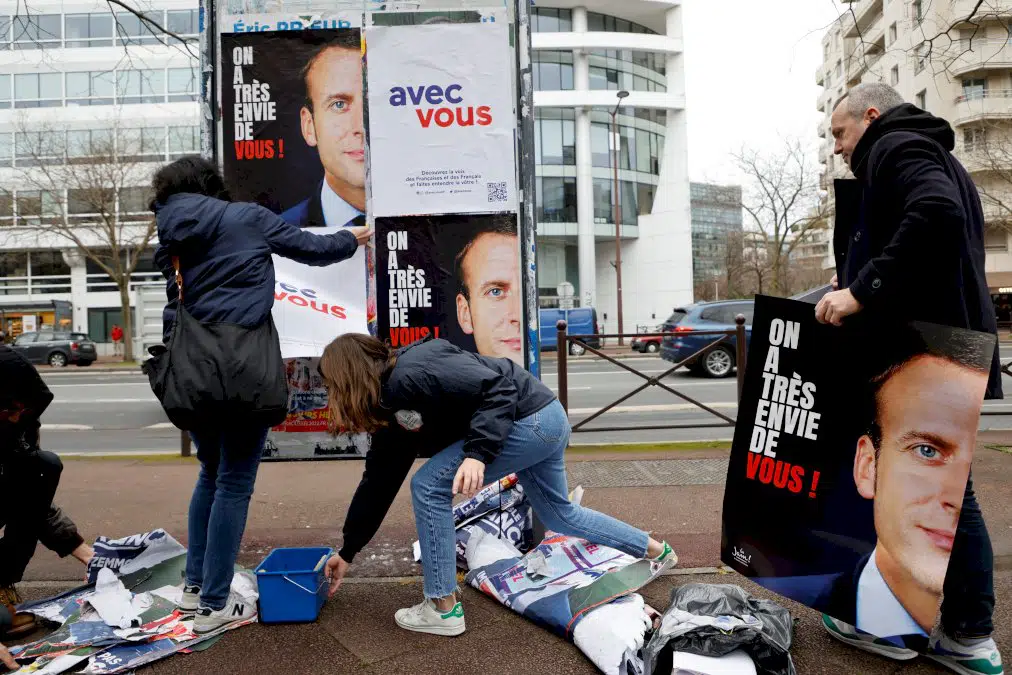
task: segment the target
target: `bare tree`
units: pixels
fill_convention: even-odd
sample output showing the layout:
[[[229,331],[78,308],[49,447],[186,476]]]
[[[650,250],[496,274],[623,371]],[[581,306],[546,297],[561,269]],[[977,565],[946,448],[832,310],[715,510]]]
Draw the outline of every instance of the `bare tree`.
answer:
[[[825,201],[820,199],[818,167],[812,164],[800,142],[795,139],[786,139],[780,151],[766,155],[751,149],[744,149],[735,156],[739,168],[747,177],[743,206],[748,219],[743,235],[742,262],[754,279],[757,293],[788,295],[791,291],[789,273],[792,258],[797,247],[808,242],[814,229],[825,227]]]
[[[157,233],[155,221],[148,209],[151,162],[161,160],[165,140],[145,137],[146,130],[118,128],[98,130],[66,131],[26,124],[23,117],[19,122],[19,156],[14,181],[16,188],[16,227],[7,229],[6,235],[35,241],[40,247],[71,248],[103,271],[117,287],[122,311],[126,360],[133,360],[133,326],[130,295],[132,277],[142,256],[152,245]]]
[[[991,121],[972,128],[968,131],[962,147],[962,156],[965,162],[974,173],[974,177],[981,199],[987,223],[992,228],[1012,234],[1012,124],[1001,121]]]

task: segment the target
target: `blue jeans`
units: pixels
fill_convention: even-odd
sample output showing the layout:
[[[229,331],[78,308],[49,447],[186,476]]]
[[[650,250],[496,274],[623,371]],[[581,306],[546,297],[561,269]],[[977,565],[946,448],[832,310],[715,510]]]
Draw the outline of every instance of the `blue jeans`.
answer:
[[[566,412],[556,400],[544,409],[515,423],[498,457],[485,468],[485,485],[515,472],[534,511],[549,530],[613,548],[638,558],[645,558],[649,539],[647,533],[606,515],[573,504],[569,501],[564,456],[571,430]],[[452,512],[452,483],[464,457],[462,440],[446,448],[426,462],[412,478],[411,485],[414,512],[421,550],[424,579],[424,595],[428,598],[441,598],[451,595],[457,587],[456,578],[455,530]]]
[[[266,428],[229,428],[217,431],[191,433],[201,468],[189,507],[186,582],[201,588],[200,605],[216,610],[223,609],[227,601],[239,548],[246,524],[248,508],[267,435]]]

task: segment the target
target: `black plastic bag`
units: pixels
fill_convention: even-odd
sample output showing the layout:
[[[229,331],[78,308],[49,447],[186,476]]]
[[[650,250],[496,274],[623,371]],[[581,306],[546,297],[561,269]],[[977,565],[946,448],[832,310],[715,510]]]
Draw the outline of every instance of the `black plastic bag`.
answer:
[[[793,637],[793,620],[789,611],[771,601],[754,598],[735,585],[687,584],[672,590],[672,603],[661,619],[661,624],[643,651],[645,673],[672,673],[673,652],[680,651],[704,656],[719,657],[741,649],[754,660],[758,673],[765,675],[797,675],[789,651]]]

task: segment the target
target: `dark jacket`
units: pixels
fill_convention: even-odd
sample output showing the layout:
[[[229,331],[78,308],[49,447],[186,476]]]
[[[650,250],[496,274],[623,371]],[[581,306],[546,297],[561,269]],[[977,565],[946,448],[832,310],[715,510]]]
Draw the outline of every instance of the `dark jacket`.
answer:
[[[344,527],[344,543],[339,555],[349,562],[370,541],[382,522],[416,457],[429,457],[464,438],[464,455],[489,464],[497,457],[516,420],[532,415],[557,400],[555,395],[534,376],[508,359],[491,358],[464,351],[442,339],[427,338],[398,350],[396,364],[382,375],[381,405],[390,425],[373,435],[372,446],[366,458],[365,472],[351,503]],[[411,419],[398,420],[398,411],[413,411],[420,414],[420,427],[415,431]]]
[[[19,471],[26,466],[33,466],[33,458],[38,459],[41,422],[41,416],[51,403],[54,397],[34,366],[21,355],[5,345],[0,345],[0,404],[0,489],[9,480],[19,480]],[[38,532],[39,541],[62,557],[67,556],[83,542],[75,524],[55,504],[51,504]],[[17,517],[17,510],[0,502],[0,527],[4,527]],[[60,461],[53,454],[45,453],[55,462]],[[11,416],[17,416],[17,421],[11,422]]]
[[[856,180],[835,180],[836,206],[835,255],[840,288],[848,288],[864,307],[857,320],[921,321],[997,334],[997,322],[984,271],[984,222],[979,194],[966,169],[953,157],[954,133],[949,123],[906,103],[873,121],[852,153],[851,164]],[[996,346],[986,398],[1003,398],[999,354]]]
[[[274,302],[275,278],[271,255],[276,254],[308,265],[323,266],[351,258],[357,250],[357,241],[350,231],[319,235],[304,231],[265,208],[251,203],[235,203],[195,194],[177,194],[155,207],[160,245],[156,251],[155,262],[167,280],[167,305],[163,314],[164,334],[166,341],[176,314],[177,291],[171,257],[179,255],[183,274],[186,309],[199,321],[232,323],[251,328],[261,325],[268,318]]]

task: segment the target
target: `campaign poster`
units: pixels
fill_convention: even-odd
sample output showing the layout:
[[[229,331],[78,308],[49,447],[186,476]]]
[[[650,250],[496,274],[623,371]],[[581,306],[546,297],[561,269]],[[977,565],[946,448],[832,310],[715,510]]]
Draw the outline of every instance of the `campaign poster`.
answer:
[[[923,652],[935,630],[995,346],[992,335],[934,325],[849,321],[840,327],[818,324],[812,304],[759,296],[756,302],[745,384],[731,453],[723,508],[722,561],[763,586],[893,644]]]
[[[513,102],[512,54],[507,21],[480,23],[440,23],[417,26],[375,26],[366,31],[366,51],[369,109],[369,143],[372,207],[376,217],[506,211],[517,210],[515,147],[516,118]]]
[[[487,215],[455,215],[376,218],[376,248],[378,276],[378,335],[396,348],[428,336],[443,338],[466,350],[492,357],[508,358],[523,367],[523,331],[520,250],[516,214],[491,214]]]
[[[233,200],[257,202],[293,225],[326,233],[325,229],[364,225],[367,206],[361,28],[351,26],[350,16],[255,16],[227,22],[221,41],[222,169]],[[326,430],[325,391],[315,374],[315,363],[325,345],[340,333],[375,331],[375,284],[373,250],[362,246],[351,259],[324,267],[310,267],[276,257],[275,318],[289,370],[289,386],[293,394],[288,420],[270,432],[264,458],[362,457],[368,451],[367,435],[330,437]]]

